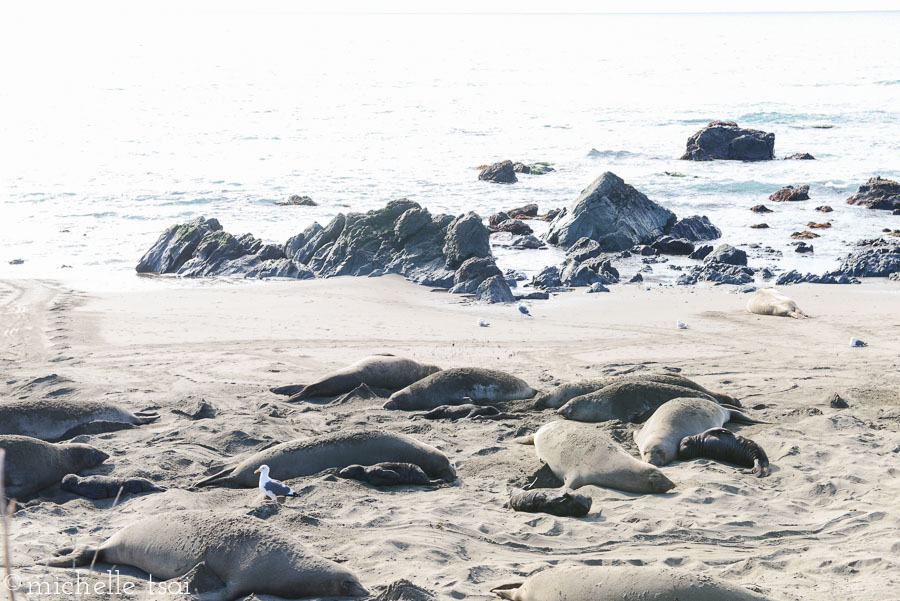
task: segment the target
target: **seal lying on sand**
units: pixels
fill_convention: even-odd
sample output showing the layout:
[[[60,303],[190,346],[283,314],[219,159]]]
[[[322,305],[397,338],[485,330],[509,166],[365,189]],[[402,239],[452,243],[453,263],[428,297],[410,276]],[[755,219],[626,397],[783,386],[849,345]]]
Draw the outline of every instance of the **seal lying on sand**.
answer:
[[[336,475],[342,478],[352,479],[368,483],[374,486],[387,486],[410,485],[435,486],[442,484],[442,480],[433,480],[417,465],[409,463],[390,463],[386,462],[369,466],[357,465],[351,465],[339,471]]]
[[[511,488],[509,504],[512,509],[519,512],[540,513],[546,513],[557,516],[564,517],[568,516],[581,517],[587,515],[592,504],[592,499],[567,488],[555,489],[537,489],[527,490],[519,488]]]
[[[655,382],[688,388],[711,396],[720,402],[740,407],[740,402],[730,395],[710,391],[701,385],[686,377],[675,374],[635,374],[629,375],[584,379],[562,384],[544,393],[539,393],[535,398],[535,409],[552,408],[560,408],[572,399],[597,391],[609,385],[621,382],[637,382],[642,381]]]
[[[98,562],[134,566],[163,581],[183,576],[201,563],[223,586],[212,590],[191,590],[205,601],[230,601],[251,594],[268,594],[286,598],[319,597],[365,597],[368,592],[349,569],[312,552],[288,534],[255,517],[243,515],[236,516],[205,510],[172,512],[147,518],[122,529],[96,548],[62,549],[46,564],[52,567],[68,567],[91,564],[96,552]]]
[[[101,401],[67,401],[58,399],[16,401],[0,404],[0,435],[6,434],[28,436],[52,442],[71,438],[81,434],[95,434],[131,428],[135,425],[147,424],[159,419],[159,415],[152,412],[141,412],[133,413],[119,406]]]
[[[678,459],[683,460],[698,458],[709,458],[753,469],[743,471],[745,473],[754,474],[758,477],[764,477],[770,475],[771,471],[768,458],[765,452],[758,444],[751,440],[735,434],[724,428],[713,428],[696,435],[684,437],[680,442],[678,452]]]
[[[564,482],[565,487],[575,489],[587,485],[601,486],[637,493],[663,493],[676,486],[658,468],[638,460],[626,452],[603,431],[593,425],[564,421],[555,421],[541,427],[535,434],[515,440],[521,444],[534,444],[537,457],[548,465],[554,474]]]
[[[456,477],[456,472],[446,455],[437,449],[403,434],[374,430],[352,431],[290,441],[267,448],[252,455],[235,465],[198,482],[195,486],[222,485],[242,487],[256,487],[258,483],[253,471],[265,464],[270,467],[272,477],[281,481],[298,477],[312,475],[330,468],[343,468],[353,464],[368,465],[384,462],[414,463],[430,476],[452,482]]]
[[[684,570],[675,570],[667,568],[624,566],[593,566],[589,567],[559,567],[547,569],[528,577],[522,582],[504,585],[491,590],[500,597],[514,601],[540,601],[555,600],[578,601],[617,601],[628,600],[653,601],[767,601],[766,597],[723,580]]]
[[[797,305],[793,300],[777,291],[775,288],[764,288],[755,292],[747,302],[747,310],[751,313],[762,315],[785,316],[796,318],[805,318],[807,316]]]
[[[25,499],[63,479],[66,475],[94,467],[103,463],[109,455],[87,444],[67,443],[53,444],[31,437],[11,435],[0,436],[0,447],[6,452],[4,475],[5,494],[10,498]]]
[[[392,394],[389,401],[383,407],[387,409],[420,410],[429,410],[444,404],[461,404],[467,401],[482,402],[491,402],[531,398],[537,392],[522,380],[502,371],[478,368],[454,368],[441,371],[416,382]]]
[[[464,404],[460,405],[442,405],[424,414],[420,414],[423,418],[431,420],[436,419],[449,419],[453,420],[478,417],[494,418],[503,417],[498,409],[492,406],[480,406],[472,404]]]
[[[349,392],[362,384],[372,387],[396,391],[441,370],[437,366],[419,363],[412,360],[387,354],[381,354],[367,357],[342,369],[330,373],[313,383],[304,386],[300,385],[286,386],[271,389],[277,394],[291,394],[289,401],[293,402],[309,398],[335,396]]]
[[[121,478],[106,476],[99,476],[81,477],[75,474],[69,474],[61,481],[61,489],[83,497],[94,499],[114,498],[121,495],[136,494],[147,492],[161,492],[167,489],[158,486],[151,481],[143,478]]]
[[[567,419],[586,422],[596,422],[614,420],[639,423],[647,419],[664,403],[674,398],[696,396],[714,401],[712,396],[688,388],[652,381],[625,381],[612,384],[592,393],[574,398],[556,412]]]
[[[711,428],[718,428],[728,421],[733,421],[751,424],[764,423],[753,419],[734,409],[723,406],[709,400],[693,397],[695,398],[676,398],[661,405],[634,436],[635,441],[640,451],[643,460],[657,466],[666,465],[677,458],[680,443],[683,438],[701,433]]]

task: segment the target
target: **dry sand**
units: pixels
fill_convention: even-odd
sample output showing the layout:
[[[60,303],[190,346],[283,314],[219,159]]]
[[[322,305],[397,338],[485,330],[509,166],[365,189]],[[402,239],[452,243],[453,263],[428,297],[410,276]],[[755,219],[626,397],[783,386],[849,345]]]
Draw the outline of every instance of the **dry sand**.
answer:
[[[378,490],[356,482],[317,476],[288,482],[300,493],[267,521],[274,528],[288,528],[327,558],[347,563],[373,593],[403,577],[443,597],[490,599],[490,588],[552,565],[669,565],[723,578],[782,600],[897,600],[900,592],[900,284],[882,281],[855,286],[793,286],[784,289],[812,318],[804,320],[751,315],[743,309],[748,296],[717,288],[652,288],[616,286],[611,294],[569,293],[531,305],[534,318],[521,317],[514,307],[476,305],[389,277],[244,284],[161,281],[139,292],[83,294],[50,282],[19,280],[0,283],[2,400],[56,395],[73,400],[104,398],[134,409],[157,408],[163,417],[157,424],[83,439],[113,455],[93,473],[146,476],[169,488],[165,493],[94,502],[52,488],[17,511],[12,522],[13,563],[24,580],[65,578],[76,573],[34,565],[58,546],[106,537],[134,520],[166,510],[205,508],[247,513],[260,503],[257,490],[216,488],[191,491],[186,487],[228,461],[268,443],[359,426],[403,431],[444,450],[458,466],[459,482],[436,490]],[[267,390],[272,386],[308,382],[326,372],[376,352],[391,352],[444,367],[487,366],[515,373],[539,389],[556,380],[671,367],[709,387],[738,396],[753,415],[772,424],[732,427],[765,447],[774,468],[771,477],[757,480],[729,466],[699,459],[662,468],[678,486],[669,494],[640,496],[594,487],[580,489],[594,499],[590,515],[581,519],[517,513],[505,508],[508,483],[523,484],[540,465],[531,447],[512,444],[511,439],[556,418],[552,411],[525,413],[519,420],[430,422],[359,400],[335,406],[287,403]],[[196,421],[176,413],[201,397],[218,409],[216,418]],[[836,391],[851,403],[850,409],[831,409],[826,399]],[[631,426],[612,427],[632,452]],[[851,335],[868,341],[869,348],[849,348]],[[689,323],[689,330],[677,330],[676,318]],[[479,316],[492,325],[478,328]]]

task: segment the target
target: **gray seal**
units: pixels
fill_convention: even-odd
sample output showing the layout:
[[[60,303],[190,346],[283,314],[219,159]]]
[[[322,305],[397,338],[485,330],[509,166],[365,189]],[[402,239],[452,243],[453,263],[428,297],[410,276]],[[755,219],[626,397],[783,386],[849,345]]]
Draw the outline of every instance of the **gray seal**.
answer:
[[[572,399],[556,412],[567,419],[585,422],[598,422],[612,420],[639,423],[647,419],[664,403],[672,399],[680,397],[696,396],[713,401],[713,397],[688,388],[652,381],[620,381],[591,393]]]
[[[294,478],[316,474],[330,468],[341,469],[355,464],[370,465],[385,462],[412,463],[419,466],[430,477],[450,481],[456,480],[456,472],[446,455],[437,449],[403,434],[376,430],[363,430],[352,432],[341,432],[304,439],[293,440],[270,447],[253,454],[237,464],[198,482],[195,486],[220,485],[253,488],[259,483],[253,472],[264,464],[270,467],[272,478],[283,481]]]
[[[436,486],[442,484],[442,480],[433,480],[417,465],[410,463],[393,463],[385,462],[369,466],[357,465],[351,465],[339,471],[336,475],[341,478],[352,479],[368,483],[376,487],[407,485]]]
[[[499,586],[491,590],[501,598],[513,601],[676,601],[768,601],[766,597],[723,580],[696,573],[692,571],[650,566],[612,566],[604,565],[584,567],[557,567],[544,570],[530,576],[523,581]]]
[[[23,500],[29,498],[42,490],[59,482],[68,474],[91,468],[101,464],[110,457],[106,453],[86,444],[74,443],[50,443],[31,437],[12,435],[2,435],[0,439],[0,446],[5,452],[4,487],[8,497]]]
[[[75,474],[69,474],[61,481],[61,488],[66,491],[84,497],[96,500],[115,497],[148,492],[162,492],[167,489],[158,486],[151,481],[143,478],[122,478],[107,476],[99,476],[81,477]]]
[[[59,399],[41,399],[16,401],[0,404],[0,435],[17,435],[28,436],[52,442],[69,439],[82,434],[96,434],[131,428],[137,425],[149,424],[159,419],[159,415],[153,412],[139,412],[133,413],[117,405],[101,401],[67,401]]]
[[[562,384],[535,396],[535,409],[552,408],[558,409],[574,398],[592,393],[612,384],[623,382],[655,382],[688,388],[711,396],[720,402],[740,407],[741,403],[736,398],[724,393],[710,391],[698,383],[684,376],[675,374],[634,374],[628,375],[582,379]]]
[[[544,425],[533,435],[515,440],[521,444],[534,444],[537,457],[548,465],[552,472],[563,481],[565,487],[575,489],[589,484],[637,493],[663,493],[676,486],[655,466],[639,461],[624,450],[603,431],[594,425],[560,420]]]
[[[391,391],[396,391],[441,370],[437,366],[419,363],[413,360],[386,354],[367,357],[342,369],[331,372],[315,382],[304,386],[300,385],[287,386],[271,389],[276,393],[290,394],[290,403],[310,398],[335,396],[350,392],[362,384]]]
[[[729,421],[733,421],[751,424],[762,423],[747,416],[735,408],[730,408],[706,399],[693,397],[672,399],[659,407],[641,429],[635,433],[634,438],[643,460],[657,466],[664,466],[677,458],[679,444],[684,437],[701,433],[711,428],[717,428]]]
[[[724,428],[712,428],[699,434],[685,437],[679,442],[678,459],[683,460],[698,458],[708,458],[750,468],[743,473],[754,474],[758,477],[764,477],[770,475],[771,471],[768,458],[764,450],[756,442],[735,434]]]
[[[536,489],[528,490],[512,487],[510,491],[509,505],[514,511],[534,513],[546,513],[561,517],[571,516],[576,517],[583,517],[589,513],[592,503],[592,498],[567,488],[551,489]]]
[[[150,574],[155,579],[166,581],[184,576],[199,566],[203,566],[214,582],[206,582],[206,591],[190,590],[205,601],[229,601],[252,594],[267,594],[285,598],[367,596],[368,592],[350,570],[311,551],[287,532],[255,517],[246,515],[237,516],[205,510],[172,512],[146,518],[122,529],[97,547],[76,549],[62,548],[46,564],[52,567],[68,567],[91,564],[95,554],[97,561],[110,564],[134,566]]]
[[[452,404],[505,401],[531,398],[537,392],[522,380],[503,371],[479,368],[454,368],[438,372],[414,383],[392,394],[389,401],[383,405],[385,409],[422,410],[430,410],[441,405]]]
[[[755,292],[751,297],[747,303],[747,310],[753,314],[789,317],[800,319],[808,316],[797,306],[793,300],[777,291],[775,288],[764,288]]]

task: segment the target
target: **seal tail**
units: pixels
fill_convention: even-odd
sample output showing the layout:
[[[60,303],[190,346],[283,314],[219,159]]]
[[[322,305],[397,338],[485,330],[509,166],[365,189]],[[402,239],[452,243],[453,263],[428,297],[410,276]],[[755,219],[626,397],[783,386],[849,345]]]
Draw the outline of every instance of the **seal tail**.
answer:
[[[95,557],[99,552],[99,548],[95,547],[81,547],[77,548],[69,547],[64,547],[54,552],[54,556],[46,560],[45,565],[51,567],[77,567],[91,564]]]
[[[516,438],[512,441],[515,443],[525,445],[534,445],[534,433],[526,436]]]
[[[804,319],[810,317],[798,308],[794,311],[789,312],[787,315],[792,318],[797,319]]]
[[[746,415],[736,408],[731,407],[724,405],[721,407],[728,409],[730,414],[728,421],[747,424],[770,424],[770,422],[757,420]]]
[[[234,480],[233,475],[233,467],[228,467],[217,473],[195,483],[192,487],[198,487],[218,485],[226,485],[231,484]]]

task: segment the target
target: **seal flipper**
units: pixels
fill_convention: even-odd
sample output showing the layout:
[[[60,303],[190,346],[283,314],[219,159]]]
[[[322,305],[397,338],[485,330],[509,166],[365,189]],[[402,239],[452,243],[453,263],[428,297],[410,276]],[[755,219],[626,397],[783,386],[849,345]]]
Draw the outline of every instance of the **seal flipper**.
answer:
[[[728,409],[730,414],[728,421],[732,421],[737,423],[752,424],[771,424],[768,422],[757,420],[748,416],[739,410],[722,404],[722,407]]]
[[[504,584],[490,590],[490,592],[494,593],[502,598],[512,600],[516,599],[515,594],[524,583],[525,582],[517,582],[515,583]]]
[[[199,487],[217,485],[224,485],[229,486],[235,483],[235,479],[233,473],[235,466],[230,466],[208,477],[193,484],[192,487]]]
[[[304,389],[306,385],[298,384],[293,385],[288,385],[270,388],[270,392],[279,395],[292,396],[298,393]]]
[[[100,549],[97,547],[65,547],[59,549],[54,552],[54,557],[47,559],[44,564],[49,567],[74,567],[90,565],[96,554],[99,559],[99,553]]]

